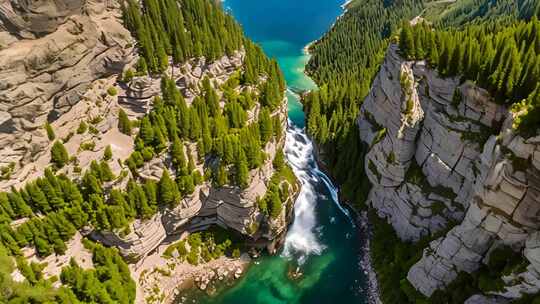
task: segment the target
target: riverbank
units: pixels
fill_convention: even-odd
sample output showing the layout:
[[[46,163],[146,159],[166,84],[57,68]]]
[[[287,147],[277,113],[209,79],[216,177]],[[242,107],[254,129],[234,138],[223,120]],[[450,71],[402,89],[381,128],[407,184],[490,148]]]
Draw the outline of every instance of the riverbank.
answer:
[[[368,236],[364,240],[364,253],[360,262],[360,266],[368,276],[368,287],[367,285],[368,293],[368,304],[382,304],[377,276],[375,269],[373,267],[371,253],[371,248],[370,246],[372,238],[372,229],[367,212],[363,210],[359,215],[359,220],[360,230],[364,236]]]
[[[194,288],[198,288],[204,290],[211,289],[211,285],[216,281],[233,280],[240,278],[243,273],[245,273],[250,264],[251,260],[247,254],[243,254],[240,258],[231,258],[223,256],[209,262],[197,265],[191,265],[187,261],[177,258],[172,257],[168,258],[162,255],[170,244],[162,244],[156,250],[141,261],[135,264],[129,265],[133,280],[136,282],[137,288],[136,304],[171,303],[182,293]]]
[[[285,153],[296,174],[302,182],[303,187],[295,205],[295,220],[287,235],[284,249],[276,256],[262,256],[253,263],[244,277],[232,286],[219,287],[216,295],[206,296],[197,291],[200,297],[194,298],[196,303],[203,304],[265,303],[274,304],[283,303],[300,304],[323,303],[368,303],[367,274],[360,267],[364,248],[361,240],[363,233],[359,233],[352,216],[335,199],[335,188],[331,181],[321,178],[312,153],[311,141],[305,136],[303,111],[297,95],[317,87],[304,73],[309,53],[310,41],[315,41],[324,33],[342,12],[340,7],[345,0],[312,0],[253,2],[238,0],[228,0],[226,4],[250,37],[262,46],[266,54],[278,61],[290,90],[286,93],[289,100],[289,124]]]

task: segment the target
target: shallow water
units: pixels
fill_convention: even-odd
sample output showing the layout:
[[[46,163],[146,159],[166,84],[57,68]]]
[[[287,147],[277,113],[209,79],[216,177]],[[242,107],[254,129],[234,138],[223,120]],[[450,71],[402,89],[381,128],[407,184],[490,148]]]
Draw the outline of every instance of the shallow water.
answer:
[[[194,292],[185,303],[229,303],[233,304],[256,303],[266,304],[291,303],[367,303],[366,276],[359,265],[363,248],[363,240],[348,212],[337,203],[337,191],[330,180],[318,169],[313,157],[313,145],[304,132],[304,114],[297,96],[289,89],[287,95],[289,103],[289,125],[287,132],[285,151],[289,163],[302,184],[302,189],[295,205],[295,218],[289,230],[282,251],[277,256],[264,256],[256,260],[244,276],[231,287],[222,287],[213,297],[200,292]],[[343,0],[225,0],[222,5],[237,18],[250,38],[261,45],[268,55],[277,59],[284,73],[289,87],[296,89],[312,89],[316,87],[312,80],[304,75],[304,66],[309,58],[303,51],[305,45],[321,36],[342,12],[341,7]],[[296,279],[291,278],[290,274],[297,271],[302,274]]]

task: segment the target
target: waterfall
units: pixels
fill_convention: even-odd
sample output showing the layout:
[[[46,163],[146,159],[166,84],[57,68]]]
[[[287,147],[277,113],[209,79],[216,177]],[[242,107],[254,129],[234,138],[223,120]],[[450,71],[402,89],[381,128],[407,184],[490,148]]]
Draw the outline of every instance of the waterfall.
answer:
[[[311,141],[305,133],[305,129],[302,129],[296,126],[289,119],[286,135],[286,140],[284,152],[290,165],[301,184],[301,190],[295,204],[295,217],[292,226],[287,235],[282,256],[291,259],[294,257],[298,259],[298,264],[303,264],[308,256],[313,254],[320,255],[326,247],[318,241],[315,229],[317,224],[315,209],[317,201],[317,193],[315,189],[315,185],[322,181],[328,189],[334,202],[350,219],[348,211],[344,209],[339,205],[337,191],[327,176],[319,170],[313,154],[313,145]]]
[[[329,177],[317,168],[314,169],[314,170],[326,186],[330,193],[332,198],[332,200],[342,213],[344,213],[347,217],[353,227],[357,226],[356,225],[349,211],[340,204],[338,197],[338,190],[332,183]]]

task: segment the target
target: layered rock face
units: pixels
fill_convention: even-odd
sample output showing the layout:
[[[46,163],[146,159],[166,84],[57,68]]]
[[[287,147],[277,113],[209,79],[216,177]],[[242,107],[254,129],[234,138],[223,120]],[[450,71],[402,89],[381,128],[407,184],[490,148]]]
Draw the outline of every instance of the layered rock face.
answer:
[[[118,82],[122,72],[132,67],[138,58],[135,41],[122,25],[120,1],[68,0],[40,1],[14,0],[0,0],[0,169],[9,168],[9,175],[0,177],[0,191],[20,186],[43,175],[44,169],[50,165],[52,144],[56,140],[62,141],[72,160],[58,172],[77,180],[93,160],[101,160],[106,146],[111,146],[113,157],[109,164],[114,175],[123,177],[107,184],[106,188],[123,188],[131,177],[123,162],[134,150],[134,136],[124,135],[118,128],[118,112],[123,109],[132,121],[141,118],[151,110],[154,97],[161,94],[161,75],[136,76],[128,82]],[[231,186],[216,188],[209,181],[197,186],[194,194],[185,197],[175,208],[162,207],[151,219],[135,221],[122,231],[90,231],[84,231],[93,238],[118,248],[123,256],[134,262],[140,260],[157,248],[168,236],[205,229],[215,224],[238,231],[262,246],[268,246],[271,251],[286,229],[299,185],[288,185],[291,195],[280,215],[273,220],[258,210],[257,199],[264,197],[274,170],[272,163],[277,151],[283,147],[285,137],[283,133],[278,141],[272,140],[263,149],[266,155],[264,165],[250,173],[250,184],[244,189]],[[209,77],[216,90],[244,65],[245,51],[240,50],[209,63],[203,58],[194,58],[181,65],[170,65],[165,74],[173,79],[189,106],[200,93],[203,79]],[[159,179],[164,169],[175,175],[169,156],[161,155],[144,164],[137,174],[142,179]],[[202,177],[206,168],[203,160],[198,160],[196,143],[188,143],[189,150]],[[285,130],[287,107],[285,101],[271,116],[279,116]],[[255,122],[261,106],[257,104],[248,114],[248,123]],[[44,126],[46,122],[50,123],[56,136],[54,140],[48,139]],[[88,130],[79,131],[81,123],[86,124]],[[110,94],[111,87],[116,94]]]
[[[402,239],[417,241],[423,236],[440,231],[446,227],[449,222],[461,220],[472,196],[472,186],[479,172],[476,162],[481,153],[484,137],[497,128],[503,118],[504,108],[492,102],[485,91],[469,83],[459,84],[457,79],[443,79],[426,67],[425,62],[406,62],[397,54],[397,46],[391,45],[385,60],[369,94],[362,106],[358,122],[361,138],[369,147],[365,164],[367,175],[373,186],[368,201],[378,212],[380,216],[387,217]]]
[[[128,262],[133,262],[138,260],[161,244],[166,237],[166,232],[161,221],[162,214],[158,213],[148,220],[143,221],[136,219],[130,226],[130,234],[119,236],[121,235],[108,231],[101,231],[93,233],[92,237],[106,244],[112,245],[118,248],[122,255],[126,258]]]
[[[165,208],[152,219],[144,222],[137,221],[131,225],[130,234],[124,236],[120,233],[108,231],[102,231],[94,235],[94,237],[112,246],[118,247],[122,255],[133,261],[140,260],[160,245],[167,236],[176,235],[186,232],[192,232],[204,230],[213,225],[218,225],[225,228],[232,229],[252,240],[253,244],[259,247],[265,247],[271,252],[275,251],[285,232],[292,215],[292,207],[300,187],[298,184],[289,185],[287,181],[281,182],[287,184],[290,195],[287,201],[283,202],[284,207],[278,217],[272,218],[265,214],[261,213],[258,207],[257,200],[265,196],[269,184],[274,172],[272,162],[278,150],[283,148],[285,135],[280,141],[271,141],[265,146],[266,160],[261,167],[250,172],[250,184],[244,189],[234,186],[214,187],[210,182],[206,182],[196,188],[193,194],[183,198],[175,208]],[[165,160],[158,159],[144,167],[140,175],[158,180],[163,170],[168,170]],[[285,102],[273,115],[279,115],[285,124],[287,106]],[[192,156],[195,160],[197,156],[193,152]],[[200,165],[199,170],[204,169]]]
[[[540,268],[537,262],[540,256],[537,238],[540,221],[539,215],[540,197],[540,167],[537,160],[540,149],[540,137],[525,139],[511,131],[512,116],[510,114],[499,137],[492,136],[488,141],[480,158],[480,175],[474,186],[474,194],[465,218],[462,223],[451,230],[446,236],[432,242],[420,261],[410,269],[408,278],[415,287],[426,295],[430,295],[437,289],[443,288],[455,278],[460,271],[471,273],[478,269],[485,258],[489,256],[490,249],[501,244],[508,245],[520,251],[524,248],[525,257],[531,264],[526,272],[513,275],[521,278],[518,285],[508,278],[504,281],[510,285],[500,295],[511,298],[521,297],[521,292],[532,293],[540,291]],[[532,159],[532,166],[522,165]]]
[[[225,228],[232,229],[252,240],[255,245],[274,251],[285,232],[292,213],[292,208],[284,208],[275,220],[260,212],[257,202],[257,198],[263,198],[267,191],[267,187],[275,171],[272,162],[278,150],[282,149],[284,144],[287,112],[286,98],[282,104],[272,115],[280,118],[283,132],[279,141],[271,140],[263,149],[266,156],[264,164],[260,168],[250,171],[249,184],[245,189],[233,186],[214,187],[209,181],[199,185],[191,195],[184,197],[175,208],[163,208],[159,214],[151,220],[132,223],[129,235],[125,235],[121,232],[105,231],[94,233],[93,237],[102,241],[109,245],[118,247],[122,255],[134,262],[142,259],[160,245],[167,236],[179,235],[185,232],[192,232],[206,229],[212,225],[219,225]],[[174,79],[177,86],[185,97],[187,103],[191,104],[199,92],[203,79],[208,76],[217,88],[228,80],[231,75],[243,66],[245,55],[243,51],[239,51],[229,57],[225,56],[210,64],[201,59],[195,59],[180,66],[170,66],[165,73]],[[151,109],[153,99],[161,93],[160,85],[161,77],[142,76],[133,78],[130,82],[117,84],[118,96],[114,98],[117,106],[122,108],[132,117],[141,117]],[[175,176],[170,161],[165,154],[148,162],[139,170],[138,175],[144,179],[160,180],[163,170],[169,170],[171,175]],[[197,165],[197,170],[203,175],[205,161],[198,158],[196,144],[190,142],[188,152]],[[300,185],[288,185],[291,195],[285,205],[292,206]],[[254,122],[258,116],[260,106],[256,105],[248,113],[248,123]],[[133,141],[130,137],[130,146],[133,147]]]
[[[369,146],[365,165],[367,175],[373,185],[367,201],[392,224],[401,239],[415,241],[422,237],[452,228],[445,236],[435,240],[425,249],[422,259],[409,270],[408,279],[415,288],[428,297],[436,290],[444,288],[455,279],[460,271],[472,273],[488,260],[490,251],[500,245],[508,245],[517,250],[523,250],[530,264],[526,272],[503,278],[507,285],[505,291],[493,294],[505,298],[521,297],[521,292],[532,293],[540,290],[538,262],[540,258],[538,237],[540,198],[539,192],[540,186],[540,136],[524,139],[512,130],[514,113],[493,101],[486,91],[469,82],[460,83],[459,79],[443,78],[427,67],[425,62],[408,62],[399,57],[397,46],[391,45],[369,95],[363,103],[358,121],[361,139]],[[482,303],[483,297],[479,295],[470,299],[470,303]]]
[[[56,0],[52,1],[4,0],[0,4],[1,8],[0,13],[0,18],[2,22],[1,27],[2,29],[10,32],[10,34],[23,38],[33,38],[54,32],[58,27],[61,24],[70,16],[81,12],[86,1],[84,0]]]
[[[43,126],[47,121],[53,122],[79,102],[94,81],[122,72],[123,67],[134,60],[133,41],[129,32],[121,25],[121,15],[119,1],[62,0],[48,1],[30,1],[2,0],[0,7],[0,168],[10,165],[15,167],[15,171],[25,164],[36,161],[47,148],[47,141]]]

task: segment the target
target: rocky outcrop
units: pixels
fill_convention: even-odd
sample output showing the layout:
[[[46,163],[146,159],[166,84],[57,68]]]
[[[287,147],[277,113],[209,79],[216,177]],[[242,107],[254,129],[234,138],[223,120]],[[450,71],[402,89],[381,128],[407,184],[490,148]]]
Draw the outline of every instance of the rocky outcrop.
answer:
[[[81,13],[85,4],[86,0],[59,0],[42,2],[40,1],[31,1],[25,0],[21,1],[7,0],[3,0],[0,4],[0,29],[9,32],[9,34],[22,38],[34,38],[54,32],[69,16]]]
[[[458,79],[444,79],[428,68],[424,62],[406,62],[398,55],[397,46],[392,45],[374,82],[371,92],[363,103],[358,121],[361,139],[370,147],[365,160],[366,173],[373,186],[368,201],[378,212],[380,216],[387,217],[403,240],[418,240],[422,237],[445,229],[450,222],[462,220],[472,194],[472,186],[478,173],[475,162],[480,154],[484,138],[491,130],[495,130],[503,117],[504,108],[492,102],[486,92],[470,83],[459,84]]]
[[[493,303],[521,297],[521,293],[534,293],[540,290],[538,264],[540,257],[537,235],[540,224],[540,136],[524,139],[511,128],[515,113],[495,102],[486,91],[469,82],[461,82],[457,79],[441,77],[423,62],[406,61],[399,56],[397,46],[391,45],[370,93],[363,103],[358,121],[361,139],[369,146],[365,161],[366,174],[373,185],[368,201],[377,211],[379,216],[387,218],[401,239],[417,241],[422,237],[450,229],[445,236],[431,242],[420,260],[409,271],[407,278],[414,287],[428,297],[436,290],[444,288],[462,272],[472,273],[489,260],[489,253],[498,246],[507,245],[516,250],[522,250],[530,264],[525,272],[504,277],[505,290],[487,296],[479,295],[470,298],[466,303]]]
[[[117,247],[122,255],[130,262],[134,262],[139,260],[144,256],[161,244],[167,235],[161,219],[162,215],[158,213],[148,220],[135,220],[130,226],[128,235],[125,235],[109,231],[104,231],[94,232],[92,237],[108,245]]]
[[[0,161],[0,167],[13,164],[16,172],[22,165],[35,161],[39,153],[47,148],[48,141],[42,127],[46,121],[53,122],[79,102],[95,80],[121,73],[125,65],[130,63],[134,57],[133,43],[130,33],[121,25],[121,14],[119,1],[62,0],[48,1],[25,1],[3,0],[0,4]]]
[[[18,187],[42,175],[51,160],[50,151],[54,141],[60,140],[66,148],[71,160],[58,172],[77,180],[93,160],[101,160],[106,147],[111,146],[113,157],[108,163],[117,178],[106,185],[107,189],[124,187],[130,178],[159,180],[164,169],[175,175],[170,157],[165,153],[145,163],[136,175],[132,175],[123,163],[134,150],[134,136],[121,133],[118,127],[118,113],[122,110],[133,120],[140,118],[152,110],[154,97],[161,95],[161,75],[136,76],[131,79],[122,80],[122,72],[132,67],[137,58],[136,44],[128,30],[122,26],[120,1],[70,0],[39,1],[13,0],[0,0],[0,170],[0,190]],[[282,214],[273,220],[259,211],[257,200],[266,194],[268,184],[274,173],[272,162],[277,151],[283,147],[285,137],[283,133],[280,140],[270,142],[263,149],[266,155],[264,165],[250,173],[250,184],[244,189],[232,186],[216,187],[207,181],[197,187],[194,193],[185,197],[173,208],[162,206],[157,214],[150,219],[137,219],[126,229],[111,231],[93,231],[90,236],[110,246],[115,246],[130,261],[139,261],[158,247],[167,236],[204,229],[217,224],[237,231],[252,240],[272,244],[285,233],[292,208],[283,208]],[[245,50],[241,49],[210,62],[203,58],[193,58],[178,66],[171,62],[164,74],[173,79],[189,105],[201,94],[202,82],[208,76],[221,99],[221,86],[244,65]],[[195,141],[187,144],[201,176],[208,169],[209,163],[196,157],[197,147]],[[278,115],[285,129],[287,108],[285,99],[283,104],[272,116]],[[256,105],[248,113],[248,124],[256,121],[260,107]],[[43,127],[47,121],[55,132],[55,140],[49,139]],[[299,185],[290,185],[291,198],[285,204],[291,206]],[[256,85],[238,88],[258,92]],[[221,100],[220,105],[224,106],[226,100]]]
[[[508,303],[508,300],[503,298],[497,297],[488,297],[481,295],[474,295],[465,301],[464,304],[504,304]]]
[[[267,187],[275,171],[272,162],[278,150],[283,148],[285,137],[283,133],[279,140],[270,140],[263,150],[266,156],[264,163],[258,168],[251,171],[248,186],[244,189],[234,186],[215,187],[209,180],[197,186],[193,194],[186,196],[173,208],[163,207],[159,216],[163,230],[155,228],[150,229],[143,225],[133,226],[132,233],[127,238],[119,232],[99,232],[94,236],[107,244],[119,247],[122,254],[134,261],[139,260],[154,250],[161,243],[156,241],[157,235],[170,236],[207,229],[210,225],[219,225],[225,228],[232,229],[243,235],[258,247],[268,247],[269,251],[273,252],[287,228],[290,218],[295,195],[299,190],[299,185],[288,185],[290,196],[281,213],[275,220],[260,212],[257,202],[258,198],[263,198],[267,191]],[[217,88],[227,80],[243,63],[244,54],[241,50],[229,57],[224,57],[208,65],[204,60],[193,60],[180,67],[172,65],[166,73],[172,76],[178,87],[186,97],[186,101],[189,105],[197,94],[202,80],[207,76],[211,76],[212,82]],[[135,78],[127,83],[119,85],[118,104],[136,117],[144,115],[151,107],[153,98],[159,94],[161,79],[145,76]],[[171,167],[171,161],[166,154],[146,162],[138,173],[139,178],[159,180],[164,170],[169,170],[173,177],[175,172]],[[202,174],[212,162],[198,159],[196,143],[187,143],[191,156],[195,161],[197,169]],[[287,105],[285,99],[282,104],[271,116],[279,116],[284,131],[286,126]],[[252,111],[253,122],[256,116],[256,105]],[[149,227],[154,227],[158,221],[153,220]]]
[[[186,98],[186,102],[190,104],[199,92],[199,83],[206,77],[211,78],[213,82],[219,85],[223,84],[230,76],[234,72],[242,67],[245,54],[245,51],[237,51],[230,56],[225,56],[213,62],[206,62],[204,58],[193,59],[179,66],[175,66],[171,64],[165,73],[174,80],[179,89]],[[138,113],[146,113],[151,107],[151,102],[153,98],[161,93],[161,77],[157,76],[137,76],[127,83],[120,83],[119,102],[122,106],[129,108],[132,111]]]
[[[512,114],[507,120],[498,139],[494,136],[489,139],[480,158],[479,175],[474,185],[474,194],[471,200],[471,204],[462,223],[453,229],[444,237],[432,242],[420,261],[410,269],[408,278],[415,287],[426,295],[430,295],[437,289],[443,288],[455,278],[460,271],[471,273],[478,269],[491,248],[499,243],[505,244],[519,250],[525,247],[525,256],[532,264],[538,257],[534,241],[540,221],[538,210],[540,199],[538,191],[540,187],[539,173],[540,168],[535,165],[526,165],[540,149],[540,137],[525,139],[511,131]],[[529,282],[533,283],[528,290],[536,292],[540,286],[535,283],[540,277],[539,273],[535,271],[529,274]],[[509,291],[503,295],[511,298],[520,297],[522,293]]]

